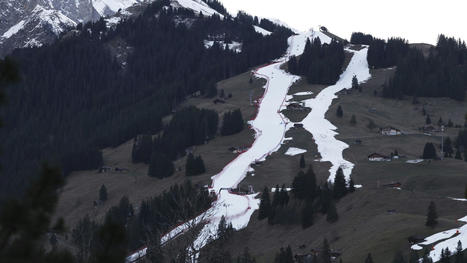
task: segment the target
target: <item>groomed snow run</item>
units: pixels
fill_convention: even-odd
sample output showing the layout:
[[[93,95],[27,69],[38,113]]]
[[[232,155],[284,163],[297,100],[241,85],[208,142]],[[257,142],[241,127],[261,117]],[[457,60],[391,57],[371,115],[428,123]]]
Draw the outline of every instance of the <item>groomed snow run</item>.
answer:
[[[339,167],[342,168],[347,181],[350,179],[350,175],[353,168],[354,164],[348,161],[343,158],[343,151],[349,147],[346,143],[338,140],[334,137],[338,134],[335,130],[338,129],[324,117],[332,103],[333,99],[337,98],[336,93],[344,89],[350,89],[352,85],[352,79],[355,74],[360,83],[367,81],[371,77],[368,65],[367,58],[368,46],[358,51],[346,49],[346,51],[353,53],[352,59],[344,72],[340,76],[340,78],[335,85],[330,86],[321,91],[315,98],[305,100],[305,107],[311,108],[311,112],[305,118],[302,122],[304,128],[311,133],[318,147],[318,150],[321,155],[321,162],[330,162],[332,165],[329,171],[330,175],[328,179],[329,182],[334,182],[335,174]],[[322,32],[314,32],[318,34],[326,36]]]
[[[227,223],[231,223],[234,229],[238,230],[246,227],[253,212],[258,209],[260,200],[256,198],[257,194],[249,195],[239,195],[223,189],[235,188],[243,180],[250,169],[250,165],[258,161],[265,161],[267,156],[279,149],[284,140],[285,131],[293,125],[280,113],[289,88],[299,77],[287,73],[280,68],[288,59],[292,55],[298,55],[302,54],[305,46],[306,40],[314,35],[312,30],[304,33],[290,37],[288,41],[289,45],[286,55],[270,64],[257,69],[254,73],[259,77],[267,80],[263,97],[259,99],[258,111],[255,119],[250,121],[251,128],[255,130],[255,140],[252,146],[245,152],[241,154],[224,168],[220,173],[212,177],[212,183],[209,189],[217,194],[217,199],[210,209],[196,218],[172,230],[161,239],[162,244],[186,231],[192,226],[201,222],[205,224],[193,245],[192,255],[197,261],[198,251],[207,244],[208,240],[216,239],[219,221],[224,215]]]
[[[255,25],[253,26],[256,32],[262,34],[263,36],[267,36],[272,34],[272,32],[266,30],[258,26]]]
[[[287,151],[284,154],[286,155],[293,156],[307,152],[307,150],[294,147],[289,147]]]

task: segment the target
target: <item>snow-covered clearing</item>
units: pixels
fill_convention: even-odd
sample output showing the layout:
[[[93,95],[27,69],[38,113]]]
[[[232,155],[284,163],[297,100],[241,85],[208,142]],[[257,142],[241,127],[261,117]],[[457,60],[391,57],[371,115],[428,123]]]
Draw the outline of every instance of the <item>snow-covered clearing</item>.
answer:
[[[272,188],[271,189],[271,193],[272,193],[276,192],[276,188],[279,192],[280,191],[282,190],[282,188],[278,188],[274,187]],[[285,188],[284,187],[285,191],[289,192],[292,191],[292,188]]]
[[[2,36],[4,38],[9,38],[20,31],[24,26],[25,22],[26,21],[22,20],[7,30]]]
[[[272,34],[272,32],[266,30],[258,26],[255,25],[253,26],[256,32],[262,34],[263,36],[267,36]]]
[[[218,174],[212,177],[212,183],[210,189],[217,194],[217,199],[209,210],[196,218],[176,228],[161,238],[162,244],[186,231],[193,225],[202,222],[206,223],[193,244],[195,258],[198,251],[207,244],[208,240],[217,238],[218,225],[222,216],[226,218],[227,223],[231,223],[234,229],[240,229],[246,227],[253,212],[259,208],[259,199],[256,199],[256,194],[250,195],[238,195],[222,189],[235,188],[243,180],[250,169],[250,165],[258,161],[265,161],[267,156],[279,149],[284,140],[285,131],[292,125],[280,112],[285,100],[289,87],[300,78],[287,73],[280,68],[288,59],[292,55],[299,55],[303,53],[306,40],[312,36],[313,30],[290,37],[288,41],[289,45],[286,55],[270,64],[260,68],[255,71],[256,76],[267,80],[263,97],[259,99],[259,106],[256,118],[248,122],[255,131],[255,140],[252,146],[230,163]]]
[[[314,98],[305,100],[305,106],[313,109],[302,122],[304,128],[311,133],[318,147],[318,150],[322,157],[320,162],[331,162],[329,181],[333,183],[336,172],[340,166],[341,167],[347,180],[349,180],[354,164],[348,161],[343,158],[343,151],[349,147],[346,143],[338,140],[334,137],[338,134],[335,130],[338,129],[324,117],[332,103],[333,99],[337,98],[336,93],[344,89],[350,89],[352,85],[352,79],[354,74],[360,82],[365,82],[371,77],[370,74],[367,59],[368,46],[359,51],[355,51],[347,48],[346,51],[353,53],[352,59],[346,69],[341,75],[336,84],[328,87],[323,90]],[[319,34],[326,36],[320,32],[314,32]]]
[[[286,155],[293,156],[307,152],[307,150],[294,147],[290,147],[284,154]]]

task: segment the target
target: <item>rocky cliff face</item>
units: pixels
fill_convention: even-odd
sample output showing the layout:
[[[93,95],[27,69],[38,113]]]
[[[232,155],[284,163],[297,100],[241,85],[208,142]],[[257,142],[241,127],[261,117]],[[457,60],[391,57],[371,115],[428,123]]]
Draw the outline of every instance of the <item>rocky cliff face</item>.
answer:
[[[40,46],[49,43],[57,38],[64,31],[75,26],[81,22],[86,22],[92,20],[97,20],[101,17],[110,16],[121,10],[123,10],[138,3],[147,2],[146,0],[6,0],[0,2],[0,57],[4,56],[16,48],[35,46]]]

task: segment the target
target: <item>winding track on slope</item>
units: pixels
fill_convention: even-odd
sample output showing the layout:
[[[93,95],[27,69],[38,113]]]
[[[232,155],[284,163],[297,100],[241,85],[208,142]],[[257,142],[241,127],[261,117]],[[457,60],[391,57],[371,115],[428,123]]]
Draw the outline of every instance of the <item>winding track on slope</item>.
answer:
[[[246,227],[254,211],[259,208],[259,200],[255,198],[257,194],[249,195],[238,195],[222,189],[235,188],[244,179],[251,164],[257,161],[264,161],[268,155],[278,150],[283,142],[286,131],[293,125],[280,112],[283,107],[290,86],[300,78],[286,72],[280,68],[292,56],[297,56],[303,53],[307,39],[319,37],[322,43],[330,43],[330,38],[313,30],[290,37],[288,41],[289,45],[286,55],[270,64],[259,68],[253,72],[256,76],[267,80],[263,96],[259,101],[259,107],[256,117],[248,123],[256,131],[255,140],[251,147],[231,162],[219,173],[213,176],[210,189],[216,193],[217,197],[211,208],[199,216],[177,227],[162,237],[161,244],[165,243],[190,229],[191,227],[200,223],[206,223],[194,242],[191,251],[196,262],[199,250],[206,245],[208,241],[217,237],[217,230],[220,219],[224,216],[227,222],[232,224],[233,228],[237,230]],[[356,52],[345,72],[341,75],[341,79],[336,84],[325,89],[313,100],[306,101],[307,105],[312,108],[312,114],[303,121],[304,127],[310,131],[315,138],[324,136],[329,140],[317,140],[318,148],[323,157],[323,162],[328,150],[322,145],[326,143],[336,143],[340,145],[331,151],[332,155],[341,155],[337,162],[332,162],[336,159],[328,158],[334,167],[342,164],[342,152],[346,148],[335,139],[335,127],[326,120],[324,115],[335,97],[335,93],[342,89],[351,87],[351,77],[355,74],[359,74],[362,64],[368,71],[368,65],[359,60],[364,56],[366,63],[366,49],[360,53]],[[366,80],[365,70],[360,76],[362,80]],[[334,176],[336,168],[330,171],[330,178]],[[355,54],[359,54],[357,64],[354,59]]]

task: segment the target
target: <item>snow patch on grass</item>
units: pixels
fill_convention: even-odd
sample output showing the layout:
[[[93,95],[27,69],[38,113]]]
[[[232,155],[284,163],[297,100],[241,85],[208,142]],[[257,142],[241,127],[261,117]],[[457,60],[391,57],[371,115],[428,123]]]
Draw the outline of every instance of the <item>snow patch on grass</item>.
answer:
[[[294,147],[290,147],[284,154],[286,155],[293,156],[305,153],[306,151],[307,153],[307,150]]]

